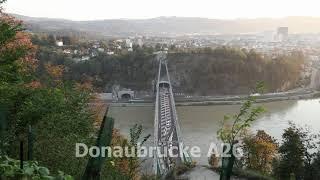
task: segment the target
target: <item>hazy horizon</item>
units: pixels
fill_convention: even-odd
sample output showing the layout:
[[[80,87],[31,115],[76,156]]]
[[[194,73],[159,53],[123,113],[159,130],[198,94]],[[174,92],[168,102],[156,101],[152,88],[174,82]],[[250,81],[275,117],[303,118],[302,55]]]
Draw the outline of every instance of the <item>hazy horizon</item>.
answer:
[[[76,20],[65,18],[52,17],[36,16],[31,16],[23,14],[20,14],[8,12],[7,11],[5,12],[14,15],[27,17],[34,18],[53,19],[71,21],[94,21],[113,20],[144,20],[162,18],[198,18],[214,20],[224,20],[228,21],[239,20],[253,20],[268,19],[272,19],[276,20],[290,18],[320,18],[320,16],[293,16],[275,17],[262,17],[244,18],[231,18],[227,19],[219,18],[198,17],[194,16],[160,16],[144,18],[110,18],[98,19],[80,20]]]
[[[26,1],[16,0],[9,0],[5,5],[5,12],[12,13],[25,16],[47,18],[61,19],[77,21],[98,20],[121,19],[146,19],[162,17],[188,17],[229,20],[244,19],[272,18],[301,17],[320,17],[320,12],[317,8],[320,3],[315,0],[306,0],[302,2],[294,2],[287,0],[279,1],[275,0],[271,0],[259,2],[251,0],[245,0],[241,1],[233,0],[218,1],[214,0],[194,0],[186,2],[178,0],[174,1],[167,0],[157,1],[146,0],[134,1],[125,0],[117,1],[107,1],[91,0],[91,3],[81,0],[70,0],[66,1],[60,0],[30,0]]]

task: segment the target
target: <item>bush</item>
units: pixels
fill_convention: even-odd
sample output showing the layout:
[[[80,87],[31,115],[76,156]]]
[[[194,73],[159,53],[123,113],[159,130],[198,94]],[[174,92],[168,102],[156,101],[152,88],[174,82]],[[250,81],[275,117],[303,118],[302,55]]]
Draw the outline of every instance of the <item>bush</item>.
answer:
[[[9,180],[19,180],[26,179],[38,180],[42,179],[55,180],[73,180],[73,178],[69,175],[65,175],[63,172],[59,171],[57,176],[50,176],[50,171],[45,167],[39,166],[37,162],[33,161],[27,161],[23,163],[23,169],[20,169],[20,162],[21,161],[12,159],[6,156],[2,157],[0,157],[0,179]]]
[[[248,180],[275,180],[275,179],[271,177],[260,173],[252,170],[235,169],[234,168],[233,173],[234,175],[240,177],[240,178],[244,178]]]

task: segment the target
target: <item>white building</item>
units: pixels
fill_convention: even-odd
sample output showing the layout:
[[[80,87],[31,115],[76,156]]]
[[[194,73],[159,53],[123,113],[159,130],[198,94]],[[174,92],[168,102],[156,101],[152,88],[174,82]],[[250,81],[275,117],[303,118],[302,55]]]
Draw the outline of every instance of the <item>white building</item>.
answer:
[[[130,39],[126,39],[125,43],[127,48],[132,48],[132,43]]]
[[[103,48],[98,48],[97,50],[100,52],[104,52],[106,50]]]
[[[67,54],[71,54],[71,50],[67,49],[66,49],[62,51],[64,52],[62,53]]]
[[[90,60],[90,57],[88,56],[83,56],[81,59],[81,61],[85,61]]]
[[[63,42],[64,41],[56,41],[56,45],[60,47],[64,45]]]
[[[143,46],[143,43],[142,39],[138,39],[137,41],[137,45],[141,47]]]

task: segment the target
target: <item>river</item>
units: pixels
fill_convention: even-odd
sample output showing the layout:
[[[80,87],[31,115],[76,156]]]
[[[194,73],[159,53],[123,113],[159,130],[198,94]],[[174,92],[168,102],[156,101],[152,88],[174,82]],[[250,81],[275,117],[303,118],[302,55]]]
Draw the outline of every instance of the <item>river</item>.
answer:
[[[226,114],[236,114],[239,110],[240,105],[218,105],[214,106],[178,106],[177,111],[184,142],[186,146],[199,146],[202,154],[200,158],[193,158],[199,165],[208,165],[208,160],[207,155],[210,143],[214,142],[218,142],[216,134],[220,126],[220,122]],[[312,100],[282,101],[265,103],[260,105],[264,106],[267,112],[260,116],[258,120],[254,122],[250,130],[254,132],[259,129],[265,130],[269,134],[277,139],[280,144],[283,130],[288,127],[288,122],[291,121],[300,126],[308,126],[314,132],[320,132],[320,99],[310,99]],[[144,135],[149,134],[153,135],[153,130],[154,108],[150,106],[141,107],[130,106],[126,107],[111,107],[109,110],[109,116],[115,118],[115,127],[119,129],[123,134],[127,135],[131,127],[135,124],[142,124],[144,131]],[[146,144],[150,145],[153,143],[153,137],[151,137]]]

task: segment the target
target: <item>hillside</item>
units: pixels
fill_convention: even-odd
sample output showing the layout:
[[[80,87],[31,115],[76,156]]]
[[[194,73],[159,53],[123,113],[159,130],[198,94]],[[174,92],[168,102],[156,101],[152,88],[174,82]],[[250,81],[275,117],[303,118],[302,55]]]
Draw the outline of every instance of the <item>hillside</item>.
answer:
[[[36,18],[18,15],[13,15],[25,22],[29,30],[37,32],[58,31],[77,31],[106,36],[119,36],[142,35],[171,36],[197,33],[198,34],[232,34],[247,33],[260,32],[274,30],[280,26],[288,26],[291,33],[320,33],[320,18],[310,17],[290,17],[275,19],[268,18],[224,20],[201,18],[177,17],[161,17],[149,19],[130,20],[126,19],[97,20],[93,21],[75,21],[60,19],[40,18]]]

